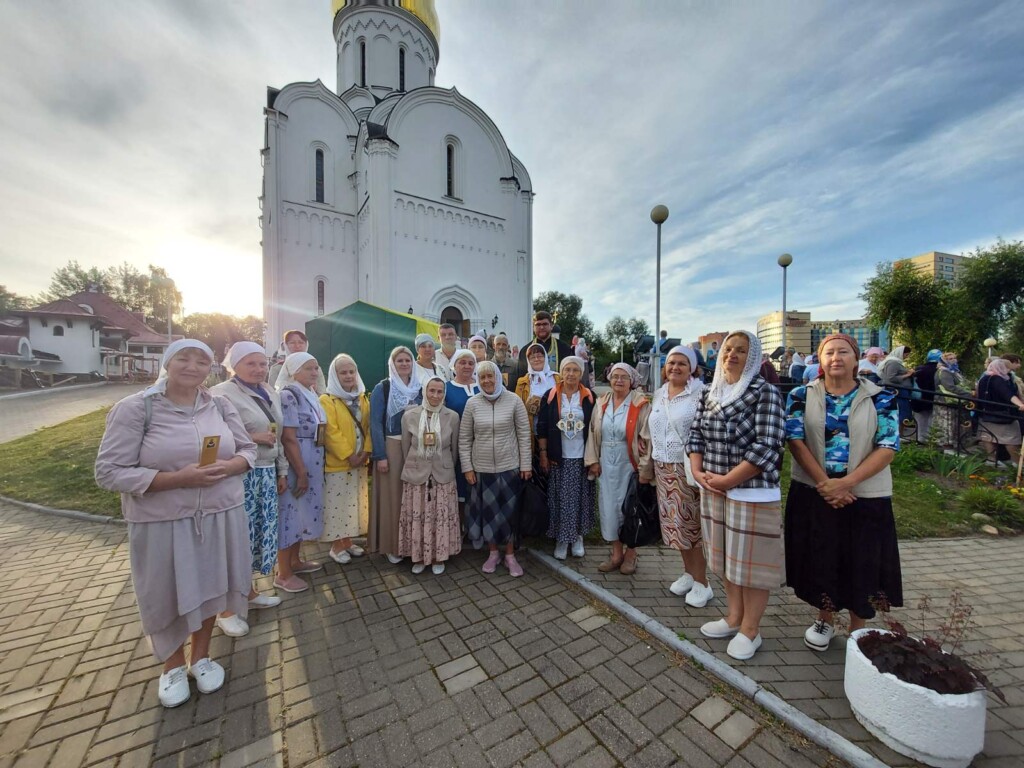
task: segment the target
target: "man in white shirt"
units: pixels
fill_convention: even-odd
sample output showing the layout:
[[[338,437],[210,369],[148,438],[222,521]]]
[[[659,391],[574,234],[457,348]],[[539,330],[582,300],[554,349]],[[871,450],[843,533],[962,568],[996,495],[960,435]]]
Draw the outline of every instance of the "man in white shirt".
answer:
[[[457,350],[458,336],[453,325],[446,323],[439,326],[439,333],[440,349],[435,350],[434,361],[437,366],[443,367],[446,373],[445,378],[451,380],[452,376],[450,368],[450,359]]]

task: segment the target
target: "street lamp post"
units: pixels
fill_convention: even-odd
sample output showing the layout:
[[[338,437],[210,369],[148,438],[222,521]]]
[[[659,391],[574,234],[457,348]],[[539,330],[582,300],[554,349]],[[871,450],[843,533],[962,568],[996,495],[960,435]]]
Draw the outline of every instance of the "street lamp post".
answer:
[[[787,268],[792,264],[793,258],[791,254],[787,253],[783,253],[778,257],[777,262],[783,271],[782,306],[782,335],[783,357],[788,349],[787,332],[788,328],[787,307]]]
[[[657,232],[656,279],[656,307],[655,326],[653,330],[654,344],[651,355],[652,390],[656,391],[660,386],[661,382],[660,359],[660,331],[661,327],[660,318],[660,284],[661,262],[661,227],[669,216],[669,209],[664,205],[659,204],[652,208],[650,215],[652,221],[656,224]]]
[[[989,337],[984,340],[983,344],[987,349],[987,356],[990,360],[993,355],[993,348],[997,345],[997,341],[994,337]]]

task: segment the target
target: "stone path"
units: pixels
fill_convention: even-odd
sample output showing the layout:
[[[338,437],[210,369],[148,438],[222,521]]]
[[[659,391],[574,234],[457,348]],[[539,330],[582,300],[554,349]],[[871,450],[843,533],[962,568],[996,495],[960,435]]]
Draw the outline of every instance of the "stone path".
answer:
[[[1020,604],[1024,580],[1024,538],[974,538],[902,542],[901,549],[906,608],[893,611],[912,633],[923,628],[934,633],[945,616],[950,594],[957,588],[974,610],[975,627],[969,631],[962,651],[1005,693],[1007,706],[990,693],[985,750],[973,764],[979,768],[1019,768],[1024,762],[1024,607]],[[599,573],[596,566],[607,558],[607,546],[591,546],[582,560],[570,557],[565,563],[627,602],[743,672],[807,714],[892,766],[917,765],[878,742],[855,720],[843,692],[845,637],[835,639],[827,653],[812,652],[803,645],[802,634],[814,619],[814,612],[787,589],[772,595],[762,626],[763,646],[750,662],[735,662],[725,652],[726,641],[707,640],[698,632],[701,623],[724,616],[724,592],[715,576],[711,578],[716,598],[704,609],[692,609],[666,587],[682,573],[681,560],[677,552],[661,547],[643,549],[635,576]],[[931,610],[923,612],[915,609],[923,595],[930,599]]]
[[[60,423],[110,405],[143,388],[143,385],[118,384],[106,384],[101,386],[66,390],[52,390],[24,396],[0,398],[0,442],[6,442],[31,433],[40,428]]]
[[[235,641],[215,631],[212,652],[229,671],[226,686],[214,695],[198,695],[176,710],[164,710],[157,702],[158,667],[140,630],[128,566],[125,528],[46,516],[0,503],[0,541],[9,555],[0,583],[0,766],[274,766],[587,766],[716,766],[772,768],[838,765],[836,759],[792,733],[688,663],[593,604],[526,557],[526,577],[483,576],[479,552],[456,558],[442,577],[417,576],[378,557],[360,559],[343,569],[331,562],[311,579],[314,589],[300,595],[285,595],[282,607],[252,614],[252,633]]]

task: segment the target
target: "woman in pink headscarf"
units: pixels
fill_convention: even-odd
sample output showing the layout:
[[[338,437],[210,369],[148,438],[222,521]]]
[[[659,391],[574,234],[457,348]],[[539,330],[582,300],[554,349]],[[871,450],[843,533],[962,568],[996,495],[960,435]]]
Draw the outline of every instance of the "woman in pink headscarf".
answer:
[[[978,383],[979,413],[980,411],[979,439],[984,445],[991,459],[997,463],[997,445],[1003,445],[1010,454],[1012,464],[1015,468],[1019,461],[1022,439],[1021,426],[1021,411],[1024,411],[1024,402],[1017,394],[1014,386],[1010,379],[1009,362],[1000,358],[993,358]]]

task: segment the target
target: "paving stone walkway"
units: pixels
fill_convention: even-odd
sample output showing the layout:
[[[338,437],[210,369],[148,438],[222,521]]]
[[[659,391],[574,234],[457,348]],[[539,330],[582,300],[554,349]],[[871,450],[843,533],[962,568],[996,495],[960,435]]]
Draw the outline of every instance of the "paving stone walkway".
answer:
[[[0,397],[0,443],[16,439],[43,427],[58,424],[115,403],[121,399],[143,388],[142,384],[109,384],[93,387],[83,387],[65,390],[57,389],[15,397]]]
[[[1008,538],[971,538],[904,542],[900,545],[906,608],[892,612],[913,633],[925,629],[934,633],[945,616],[950,594],[957,588],[974,610],[975,626],[968,632],[962,650],[1002,690],[1009,703],[1004,705],[990,693],[985,750],[973,763],[979,768],[1020,768],[1024,763],[1024,610],[1024,537]],[[643,549],[636,575],[601,574],[596,566],[608,557],[607,546],[590,546],[584,559],[568,558],[566,564],[681,635],[735,667],[810,716],[892,766],[918,765],[875,740],[854,718],[843,692],[845,635],[834,640],[829,652],[813,653],[802,642],[803,633],[815,617],[814,612],[787,589],[772,595],[762,626],[764,643],[752,661],[734,662],[725,652],[726,641],[707,640],[698,631],[702,623],[724,616],[724,592],[718,579],[712,576],[715,599],[704,609],[691,608],[667,588],[682,572],[681,560],[677,552],[661,547]],[[923,612],[915,609],[923,595],[930,599],[931,609]]]
[[[456,558],[442,577],[411,575],[406,564],[394,567],[379,557],[364,558],[342,568],[332,563],[311,578],[312,591],[285,596],[282,607],[252,614],[252,633],[235,641],[215,631],[211,654],[225,665],[229,679],[221,692],[200,696],[172,711],[158,706],[156,688],[159,669],[141,633],[129,574],[125,528],[52,517],[0,503],[0,541],[9,555],[0,582],[0,766],[142,766],[424,766],[716,766],[772,768],[839,765],[839,761],[794,734],[687,662],[602,610],[525,556],[526,577],[483,576],[479,552]]]

